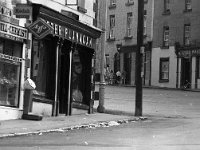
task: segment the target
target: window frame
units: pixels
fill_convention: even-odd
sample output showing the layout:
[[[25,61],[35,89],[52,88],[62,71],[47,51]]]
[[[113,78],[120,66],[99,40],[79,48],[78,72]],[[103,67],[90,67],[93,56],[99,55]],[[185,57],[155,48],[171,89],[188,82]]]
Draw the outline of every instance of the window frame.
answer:
[[[144,21],[142,22],[144,22],[143,35],[146,36],[147,36],[147,10],[144,10]]]
[[[170,12],[170,0],[164,0],[164,12]]]
[[[163,47],[168,48],[169,46],[169,26],[164,26],[163,29]]]
[[[127,15],[127,22],[126,35],[127,37],[131,37],[131,28],[132,22],[133,18],[132,20],[133,15],[132,12],[128,12]]]
[[[164,57],[166,58],[160,58],[160,62],[159,77],[159,82],[169,82],[169,77],[170,65],[170,61],[169,57]],[[162,65],[163,66],[162,64],[168,62],[167,71],[163,71]],[[164,73],[167,73],[166,77],[168,78],[163,78],[162,74]]]
[[[191,40],[191,25],[189,24],[184,24],[184,46],[190,46]],[[187,30],[186,31],[186,29],[187,29]]]
[[[192,4],[191,6],[192,2],[191,0],[185,0],[185,10],[188,11],[192,10]]]

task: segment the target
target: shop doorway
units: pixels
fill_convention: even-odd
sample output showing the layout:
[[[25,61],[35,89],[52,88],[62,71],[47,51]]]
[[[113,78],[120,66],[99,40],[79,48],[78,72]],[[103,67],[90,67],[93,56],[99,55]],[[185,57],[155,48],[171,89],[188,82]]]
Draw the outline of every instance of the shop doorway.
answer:
[[[66,50],[70,48],[70,45],[67,45],[66,42],[63,46],[62,51],[61,49],[60,64],[60,74],[59,72],[60,76],[60,80],[59,84],[60,82],[59,93],[59,114],[67,114],[68,110],[66,109],[71,108],[67,106],[70,104],[68,104],[69,100],[69,78],[70,62],[70,57],[69,50]]]
[[[127,84],[130,84],[131,76],[131,53],[124,53],[124,70],[123,70],[125,73],[125,82],[123,83]]]
[[[182,58],[181,69],[181,87],[183,88],[187,88],[185,89],[190,88],[191,88],[191,63],[189,58]]]

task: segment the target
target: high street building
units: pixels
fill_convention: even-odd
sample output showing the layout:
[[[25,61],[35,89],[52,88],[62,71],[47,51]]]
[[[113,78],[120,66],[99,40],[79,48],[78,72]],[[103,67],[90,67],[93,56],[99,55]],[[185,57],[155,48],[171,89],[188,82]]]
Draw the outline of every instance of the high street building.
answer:
[[[0,115],[0,120],[4,120],[21,118],[25,107],[24,105],[26,101],[30,100],[30,112],[44,116],[69,115],[80,113],[91,113],[93,108],[93,81],[94,55],[96,47],[96,40],[100,37],[101,31],[96,27],[97,21],[96,15],[97,11],[96,6],[97,2],[94,0],[38,0],[4,0],[0,5],[0,50]],[[24,83],[28,79],[32,79],[37,87],[26,97],[26,91]]]
[[[105,30],[106,34],[105,49],[105,70],[110,72],[114,72],[115,75],[117,71],[119,71],[126,76],[123,84],[135,85],[135,61],[137,46],[137,27],[138,5],[138,0],[106,0],[107,6],[102,12],[102,13],[106,12],[105,9],[107,9],[106,28]],[[143,70],[142,68],[143,84],[146,85],[150,85],[151,81],[151,53],[152,31],[153,23],[152,25],[153,13],[153,0],[145,0],[144,23],[144,47],[145,47],[143,55]],[[98,67],[98,60],[96,64]],[[97,61],[98,59],[98,53],[97,55]],[[98,69],[97,72],[98,74]]]
[[[153,31],[152,54],[151,85],[154,86],[176,88],[183,88],[200,89],[200,27],[200,10],[199,12],[200,4],[200,0],[176,0],[172,1],[166,0],[159,1],[155,1],[154,10],[154,22]]]

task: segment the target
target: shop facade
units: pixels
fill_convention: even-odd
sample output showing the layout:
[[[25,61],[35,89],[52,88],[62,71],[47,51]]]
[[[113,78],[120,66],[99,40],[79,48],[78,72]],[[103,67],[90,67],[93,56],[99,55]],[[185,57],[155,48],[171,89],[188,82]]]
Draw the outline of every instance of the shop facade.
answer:
[[[0,115],[0,120],[4,120],[15,119],[20,118],[23,108],[23,85],[25,74],[25,55],[26,46],[28,35],[28,30],[23,27],[19,25],[19,20],[14,17],[13,14],[13,8],[7,4],[5,3],[0,3],[0,58],[0,111],[1,117]]]
[[[133,45],[127,46],[126,45],[118,47],[119,57],[119,63],[115,63],[118,64],[116,68],[120,68],[120,70],[122,70],[123,79],[122,84],[133,85],[135,85],[135,75],[136,71],[135,69],[137,45]],[[151,82],[151,42],[148,42],[148,44],[145,44],[144,49],[142,60],[142,80],[143,85],[148,86],[150,86]]]
[[[195,46],[191,47],[184,47],[176,46],[177,62],[177,82],[178,88],[187,89],[195,89],[199,90],[200,88],[200,51],[200,47]]]
[[[59,114],[71,115],[77,113],[86,112],[91,113],[93,106],[93,90],[94,86],[93,79],[93,71],[94,63],[93,58],[95,51],[95,45],[96,39],[100,37],[100,31],[82,23],[75,19],[38,4],[32,4],[33,10],[33,23],[30,29],[33,34],[31,66],[31,77],[36,84],[36,88],[33,92],[32,102],[33,101],[32,111],[44,115],[61,115]],[[46,26],[50,31],[48,35],[43,36],[43,31],[39,33],[39,28]],[[38,32],[38,34],[32,32]]]

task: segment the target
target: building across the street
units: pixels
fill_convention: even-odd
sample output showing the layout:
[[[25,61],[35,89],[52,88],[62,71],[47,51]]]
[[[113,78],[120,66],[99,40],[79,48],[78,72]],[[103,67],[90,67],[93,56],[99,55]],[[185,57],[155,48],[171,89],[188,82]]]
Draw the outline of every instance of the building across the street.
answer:
[[[103,12],[99,14],[107,12],[106,25],[106,31],[105,54],[105,65],[106,71],[111,72],[115,75],[118,70],[122,73],[122,79],[120,83],[130,85],[135,85],[135,65],[137,46],[137,39],[138,5],[138,0],[124,0],[126,1],[118,0],[106,0],[107,4],[107,8],[102,8],[99,10]],[[153,23],[152,25],[153,13],[153,0],[149,0],[144,3],[144,41],[143,64],[142,72],[143,80],[143,85],[151,85],[151,53],[152,31]],[[98,63],[97,61],[97,69],[98,67]],[[101,71],[97,70],[97,73]],[[99,21],[102,22],[102,20]]]
[[[154,86],[176,88],[183,88],[200,89],[200,40],[200,10],[199,12],[200,5],[200,1],[198,0],[187,1],[177,0],[172,1],[165,0],[161,1],[155,1],[154,14],[153,42],[152,43],[152,54],[151,85]]]

